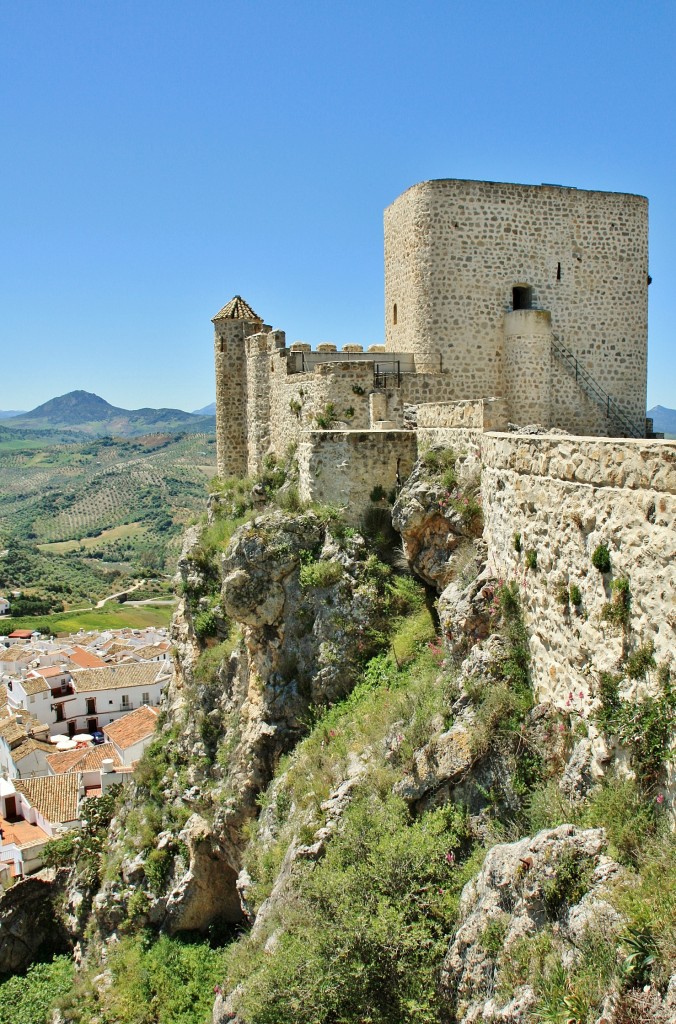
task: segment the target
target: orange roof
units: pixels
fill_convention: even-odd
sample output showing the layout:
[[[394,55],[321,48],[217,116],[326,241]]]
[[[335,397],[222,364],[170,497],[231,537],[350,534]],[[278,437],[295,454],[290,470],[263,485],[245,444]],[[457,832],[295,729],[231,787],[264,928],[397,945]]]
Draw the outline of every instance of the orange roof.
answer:
[[[124,750],[134,745],[154,733],[158,713],[155,709],[147,706],[142,706],[103,728],[104,734],[120,748]]]
[[[56,666],[41,669],[37,669],[34,671],[45,679],[52,678],[61,675],[68,671]]]
[[[15,629],[12,633],[8,634],[9,639],[17,638],[18,639],[29,639],[33,636],[33,631],[29,630],[21,629]]]
[[[87,651],[81,647],[76,646],[70,655],[70,660],[82,668],[104,667],[106,662],[98,656]]]
[[[76,771],[80,772],[100,769],[103,760],[109,758],[113,760],[115,767],[121,766],[121,762],[117,752],[111,743],[104,743],[84,749],[52,753],[47,757],[47,761],[54,774],[62,774],[67,772]]]

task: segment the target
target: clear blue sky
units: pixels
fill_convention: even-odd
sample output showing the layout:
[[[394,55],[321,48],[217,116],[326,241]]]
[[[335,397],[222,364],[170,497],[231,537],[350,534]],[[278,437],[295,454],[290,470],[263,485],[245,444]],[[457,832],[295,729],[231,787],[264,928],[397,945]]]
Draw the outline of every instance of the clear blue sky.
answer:
[[[1,0],[0,5],[1,230],[0,408],[27,408],[76,388],[94,391],[116,405],[198,408],[214,398],[211,316],[237,292],[269,323],[287,331],[287,340],[375,343],[383,338],[382,210],[409,185],[428,178],[453,177],[558,184],[646,194],[651,204],[651,251],[649,403],[676,407],[674,328],[676,317],[676,78],[674,71],[676,4],[594,1],[557,3],[345,0],[331,3],[257,0]]]

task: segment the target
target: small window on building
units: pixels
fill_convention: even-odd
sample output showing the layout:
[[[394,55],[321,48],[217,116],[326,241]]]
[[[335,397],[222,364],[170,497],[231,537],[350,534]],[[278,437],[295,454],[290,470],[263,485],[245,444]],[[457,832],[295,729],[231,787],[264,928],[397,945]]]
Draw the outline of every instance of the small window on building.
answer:
[[[225,343],[223,339],[221,339],[220,344],[220,353],[223,354],[225,350]]]
[[[557,281],[561,281],[561,264],[560,261],[557,265]]]
[[[397,325],[398,319],[397,303],[394,303],[393,308],[393,325]]]
[[[150,696],[149,692],[144,692],[142,695],[142,704],[147,705],[151,704],[150,703]]]
[[[94,715],[96,712],[96,702],[95,698],[86,698],[86,715]]]
[[[29,703],[35,703],[35,695],[30,695],[29,701],[31,702]]]
[[[121,707],[126,708],[130,706],[129,696],[125,694],[124,693],[121,697]]]
[[[532,308],[532,288],[528,286],[514,286],[512,290],[513,296],[513,310],[527,310]]]

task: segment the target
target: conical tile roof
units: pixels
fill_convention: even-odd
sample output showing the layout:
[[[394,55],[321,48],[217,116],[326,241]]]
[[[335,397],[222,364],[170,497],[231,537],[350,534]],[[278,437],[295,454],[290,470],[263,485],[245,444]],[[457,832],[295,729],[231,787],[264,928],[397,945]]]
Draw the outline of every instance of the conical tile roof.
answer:
[[[240,296],[236,295],[212,318],[212,322],[221,319],[237,319],[258,322],[262,322],[262,320]]]

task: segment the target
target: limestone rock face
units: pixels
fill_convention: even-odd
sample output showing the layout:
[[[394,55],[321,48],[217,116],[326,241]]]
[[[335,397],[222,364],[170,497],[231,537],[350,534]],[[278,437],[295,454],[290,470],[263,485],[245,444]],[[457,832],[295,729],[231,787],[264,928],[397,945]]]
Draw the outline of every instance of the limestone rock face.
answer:
[[[229,861],[228,852],[223,849],[208,823],[197,815],[193,815],[179,837],[187,845],[189,857],[189,868],[166,899],[163,927],[171,934],[184,931],[202,930],[215,920],[223,920],[233,923],[242,919],[242,911],[235,887],[236,875]]]
[[[412,770],[395,787],[395,792],[409,802],[414,803],[426,796],[434,793],[442,786],[448,786],[460,781],[470,768],[474,760],[471,745],[468,724],[471,719],[471,713],[463,720],[457,721],[450,729],[433,738],[423,747],[414,753]]]
[[[489,570],[485,568],[466,585],[462,579],[454,580],[444,589],[439,598],[438,607],[441,628],[451,654],[456,658],[465,654],[475,644],[486,639],[491,631],[491,620],[498,581],[494,579]],[[476,557],[481,558],[480,545]]]
[[[17,882],[0,896],[0,970],[7,973],[19,972],[31,964],[40,953],[60,953],[72,948],[72,939],[55,913],[54,906],[55,899],[62,891],[67,871],[43,870],[37,874]]]
[[[405,555],[414,572],[422,579],[440,592],[449,584],[458,570],[458,563],[473,556],[472,543],[481,533],[480,521],[464,523],[462,513],[455,506],[442,482],[426,476],[423,464],[420,460],[400,492],[392,512],[392,525],[401,535]]]
[[[449,999],[457,1008],[457,1019],[462,1024],[484,1021],[525,1024],[534,1001],[532,990],[524,985],[502,1006],[493,994],[496,971],[495,955],[485,937],[489,928],[498,926],[504,936],[500,944],[506,949],[515,941],[532,936],[556,918],[558,937],[564,956],[574,957],[576,946],[590,925],[603,930],[610,940],[616,935],[623,922],[603,897],[603,886],[622,869],[604,854],[605,835],[602,829],[581,830],[569,824],[508,844],[499,844],[490,850],[478,875],[465,886],[461,895],[459,928],[445,958],[442,974],[442,985]],[[572,875],[579,881],[574,887],[568,880]]]
[[[306,733],[312,709],[343,698],[354,684],[368,644],[368,628],[379,625],[382,603],[377,584],[367,575],[365,542],[357,535],[340,546],[315,513],[292,514],[270,510],[239,528],[224,552],[205,551],[199,530],[190,532],[178,566],[183,596],[171,627],[175,648],[175,671],[167,693],[165,734],[170,754],[165,778],[160,783],[164,807],[194,812],[184,826],[170,824],[181,816],[169,817],[152,850],[122,851],[120,877],[106,883],[95,904],[95,916],[104,935],[118,929],[132,896],[140,887],[146,894],[147,906],[134,899],[135,916],[172,933],[206,930],[214,921],[239,922],[246,902],[245,878],[238,885],[246,822],[259,814],[257,798],[269,785],[280,757]],[[197,637],[194,622],[203,607],[229,617],[232,638],[204,669],[208,642]],[[333,818],[327,811],[326,835],[314,837],[321,846],[331,832]],[[334,793],[338,805],[346,794]],[[310,567],[301,580],[301,567]]]

